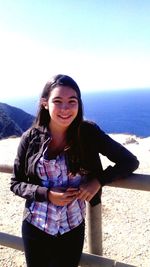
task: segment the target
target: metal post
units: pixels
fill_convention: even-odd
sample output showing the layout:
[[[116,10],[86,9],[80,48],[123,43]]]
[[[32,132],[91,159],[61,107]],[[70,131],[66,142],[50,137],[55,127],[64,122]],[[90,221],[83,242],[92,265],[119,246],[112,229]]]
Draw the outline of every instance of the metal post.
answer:
[[[21,237],[16,236],[1,232],[0,233],[0,245],[8,247],[19,250],[23,251],[24,250],[23,246],[23,242]]]
[[[12,173],[13,172],[13,168],[12,165],[4,164],[0,164],[0,172],[7,173]]]
[[[82,254],[79,267],[80,266],[87,267],[125,267],[137,267],[135,266],[128,265],[121,263],[117,262],[114,260],[103,257],[96,255],[86,253],[82,253]],[[17,250],[24,251],[23,242],[21,237],[15,236],[5,233],[0,232],[0,245],[12,248]]]
[[[88,253],[99,255],[102,255],[102,219],[101,204],[99,204],[93,207],[92,208],[88,202],[87,205],[87,237]]]

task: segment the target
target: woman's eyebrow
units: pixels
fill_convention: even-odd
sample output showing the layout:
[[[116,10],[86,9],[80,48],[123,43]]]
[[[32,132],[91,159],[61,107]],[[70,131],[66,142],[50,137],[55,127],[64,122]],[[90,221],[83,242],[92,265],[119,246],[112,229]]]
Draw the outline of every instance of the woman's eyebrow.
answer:
[[[64,97],[57,96],[53,98],[54,100],[61,99]],[[74,96],[70,96],[69,99],[78,99],[78,97]]]
[[[78,97],[76,96],[72,96],[68,98],[74,99],[78,99]]]

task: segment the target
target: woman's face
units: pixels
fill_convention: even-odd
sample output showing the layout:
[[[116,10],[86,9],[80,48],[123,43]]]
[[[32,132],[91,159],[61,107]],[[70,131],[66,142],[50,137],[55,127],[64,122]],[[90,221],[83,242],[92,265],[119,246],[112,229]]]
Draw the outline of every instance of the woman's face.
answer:
[[[69,127],[69,126],[73,121],[76,117],[78,113],[78,100],[77,93],[72,88],[65,86],[57,86],[51,91],[48,102],[47,103],[47,108],[48,108],[51,120],[50,121],[50,127],[54,127],[60,129],[65,129]]]

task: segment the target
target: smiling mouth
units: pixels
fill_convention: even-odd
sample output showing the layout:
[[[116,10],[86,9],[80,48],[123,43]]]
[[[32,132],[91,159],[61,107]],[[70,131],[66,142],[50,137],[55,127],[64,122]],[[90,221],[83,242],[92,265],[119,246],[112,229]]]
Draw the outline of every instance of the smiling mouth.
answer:
[[[64,116],[60,115],[58,116],[62,119],[67,119],[71,118],[71,115]]]

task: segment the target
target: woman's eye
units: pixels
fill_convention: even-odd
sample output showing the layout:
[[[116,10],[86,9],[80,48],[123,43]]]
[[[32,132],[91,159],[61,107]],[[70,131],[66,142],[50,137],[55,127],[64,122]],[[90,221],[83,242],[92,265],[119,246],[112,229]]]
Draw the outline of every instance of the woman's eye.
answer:
[[[61,102],[60,100],[56,100],[54,101],[53,102],[53,103],[58,104],[62,103]]]
[[[72,104],[76,104],[77,102],[77,100],[70,100],[69,103]]]

